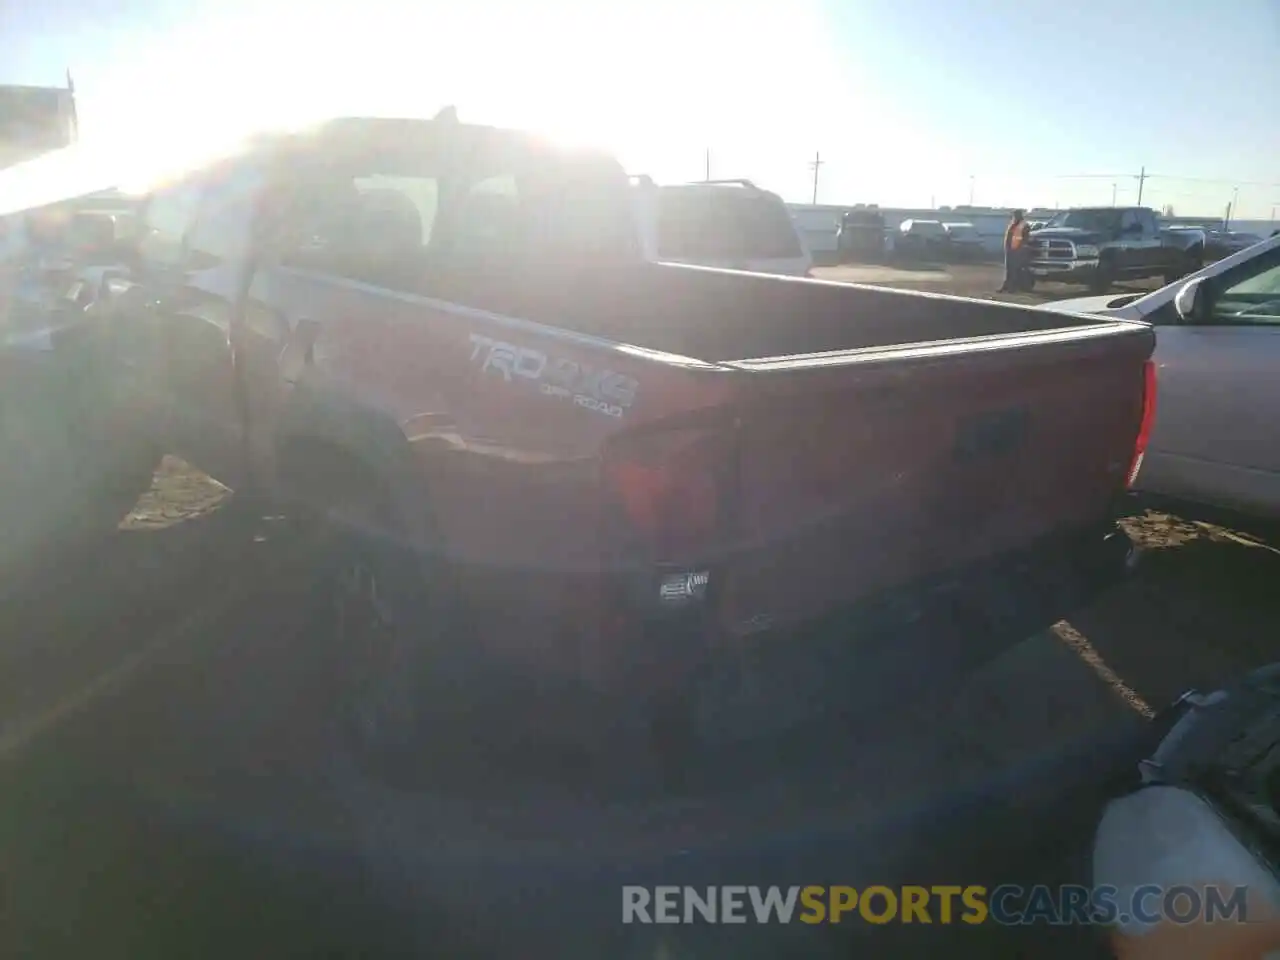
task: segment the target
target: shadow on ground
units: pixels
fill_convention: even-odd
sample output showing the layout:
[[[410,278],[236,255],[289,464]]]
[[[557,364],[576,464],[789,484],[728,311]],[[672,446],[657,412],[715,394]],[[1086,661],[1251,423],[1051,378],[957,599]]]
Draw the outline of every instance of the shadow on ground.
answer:
[[[81,557],[1,613],[6,641],[4,754],[0,768],[0,953],[15,957],[282,957],[467,956],[659,957],[653,930],[621,931],[616,924],[617,880],[632,862],[654,883],[676,871],[622,843],[610,874],[563,870],[522,855],[536,822],[514,823],[521,797],[496,795],[491,804],[460,804],[377,789],[333,763],[324,674],[307,627],[312,545],[254,516],[207,508],[211,490],[184,468],[171,466],[113,544],[101,555]],[[817,793],[781,777],[760,822],[767,833],[769,809],[801,826],[835,823],[836,802],[862,846],[825,861],[849,882],[1046,882],[1079,879],[1081,847],[1131,740],[1144,730],[1143,715],[1194,684],[1207,686],[1274,658],[1280,554],[1275,536],[1152,509],[1128,522],[1148,556],[1136,578],[958,682],[949,696],[902,706],[863,728],[856,744],[832,744],[831,762],[851,788]],[[1000,930],[950,931],[860,930],[857,945],[882,956],[1086,957],[1097,946],[1093,931]],[[519,911],[550,909],[561,876],[570,922],[604,928],[608,952],[545,952],[521,928],[559,943],[556,931]],[[766,931],[743,946],[720,927],[697,935],[698,956],[816,956],[815,947]],[[543,852],[586,843],[610,822],[607,811],[559,819],[554,835],[534,837]],[[147,654],[123,682],[62,717],[48,711],[139,651]],[[747,850],[701,866],[708,882],[743,882],[723,871],[756,855]],[[787,882],[788,848],[775,844],[773,882]],[[848,938],[834,935],[822,941],[823,955],[848,956]],[[43,727],[13,726],[13,717],[54,717]],[[806,842],[831,845],[816,828]],[[895,821],[883,811],[917,811]]]

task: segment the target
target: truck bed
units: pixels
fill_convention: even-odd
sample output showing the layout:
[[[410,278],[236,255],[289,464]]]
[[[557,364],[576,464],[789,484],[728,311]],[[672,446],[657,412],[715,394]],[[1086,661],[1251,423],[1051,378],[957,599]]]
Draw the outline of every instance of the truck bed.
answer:
[[[425,357],[455,394],[463,441],[430,462],[433,497],[450,543],[465,545],[480,582],[500,570],[538,570],[543,577],[604,577],[604,596],[649,597],[648,579],[673,572],[711,578],[707,605],[689,625],[708,641],[772,634],[918,583],[949,584],[957,576],[1027,552],[1049,560],[1090,540],[1100,544],[1135,458],[1154,336],[1148,326],[964,299],[671,265],[597,266],[566,271],[454,274],[420,299],[334,285],[313,299],[332,319],[334,365],[344,379],[375,382],[400,354]],[[647,613],[611,626],[629,639],[599,645],[594,625],[581,644],[596,643],[598,683],[619,693],[678,683],[707,648],[666,624],[652,637]],[[524,640],[528,606],[485,602],[485,638],[500,655],[542,671],[580,669],[579,641],[559,627],[556,597],[585,594],[575,585],[536,592],[549,635],[569,638],[560,657]],[[539,364],[514,372],[514,350],[629,381],[636,387],[615,409],[566,402]],[[400,382],[406,416],[426,408],[424,378],[416,368]],[[344,337],[388,344],[385,352],[339,350]],[[476,338],[507,359],[505,370],[476,351]]]
[[[577,297],[572,314],[564,316],[564,298],[553,291],[540,291],[546,311],[537,319],[620,342],[715,363],[815,354],[1088,327],[1124,332],[1117,324],[1014,305],[917,292],[745,273],[671,264],[649,264],[619,272],[595,271],[576,282]]]
[[[869,595],[1048,542],[1064,543],[1088,530],[1100,538],[1126,485],[1144,412],[1145,367],[1155,344],[1150,327],[975,300],[661,264],[640,272],[582,284],[574,317],[581,332],[716,364],[730,386],[724,415],[736,430],[736,523],[720,595],[725,626],[738,633],[758,624],[793,622]]]

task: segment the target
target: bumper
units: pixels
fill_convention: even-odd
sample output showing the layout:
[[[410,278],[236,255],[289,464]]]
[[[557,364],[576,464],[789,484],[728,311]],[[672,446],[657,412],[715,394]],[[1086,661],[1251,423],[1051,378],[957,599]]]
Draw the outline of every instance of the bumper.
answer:
[[[783,626],[760,634],[729,639],[716,634],[687,692],[695,699],[697,742],[718,752],[742,744],[744,761],[765,742],[777,739],[780,749],[797,729],[816,723],[843,722],[876,712],[883,704],[947,687],[958,676],[991,659],[1087,603],[1094,594],[1123,577],[1137,562],[1137,553],[1125,533],[1109,523],[1101,527],[1049,538],[1017,553],[1005,555],[872,596],[806,624]]]
[[[1095,592],[1122,577],[1137,557],[1126,535],[1111,523],[1037,542],[1026,549],[876,595],[801,623],[781,623],[747,636],[730,632],[718,616],[714,585],[704,605],[663,617],[641,617],[632,601],[568,608],[568,593],[550,586],[518,604],[510,592],[498,604],[489,590],[487,610],[524,611],[498,633],[518,642],[519,649],[489,650],[488,663],[498,663],[536,702],[518,711],[531,740],[559,744],[601,758],[605,780],[617,774],[608,758],[624,756],[627,767],[650,747],[681,765],[710,753],[727,765],[749,771],[761,751],[786,751],[799,730],[822,724],[842,724],[891,702],[939,689],[1085,604]],[[693,790],[702,775],[695,764],[679,776]]]
[[[1097,275],[1100,262],[1096,259],[1061,260],[1051,259],[1038,259],[1030,262],[1029,269],[1033,276],[1046,279],[1059,279],[1069,281],[1085,281]]]

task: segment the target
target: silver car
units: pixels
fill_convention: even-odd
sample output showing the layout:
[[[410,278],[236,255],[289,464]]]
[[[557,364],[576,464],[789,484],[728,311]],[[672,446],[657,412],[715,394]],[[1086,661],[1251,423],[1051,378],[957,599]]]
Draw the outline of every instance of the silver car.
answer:
[[[1046,309],[1097,314],[1148,322],[1157,327],[1157,406],[1153,431],[1135,486],[1139,490],[1280,518],[1280,237],[1271,237],[1150,294],[1075,299],[1046,304]]]

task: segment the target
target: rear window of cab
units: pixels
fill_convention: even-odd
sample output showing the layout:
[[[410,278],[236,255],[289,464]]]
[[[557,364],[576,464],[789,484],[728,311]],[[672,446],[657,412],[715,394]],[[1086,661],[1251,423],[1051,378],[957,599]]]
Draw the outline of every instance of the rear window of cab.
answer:
[[[660,190],[658,198],[657,239],[659,256],[663,259],[702,261],[781,259],[801,257],[803,250],[789,213],[780,198],[767,192],[728,186],[699,188],[680,187]]]

